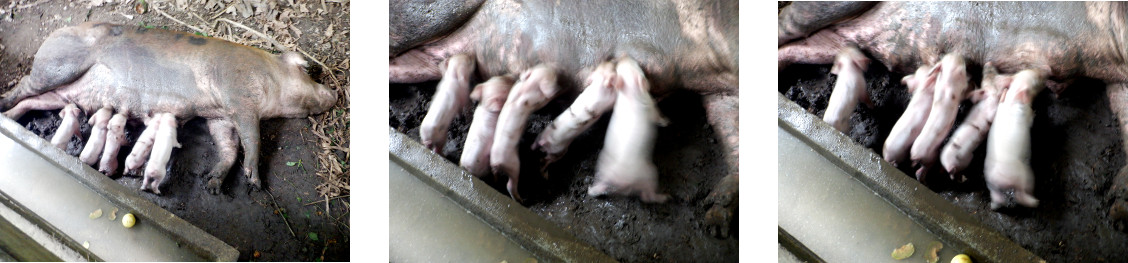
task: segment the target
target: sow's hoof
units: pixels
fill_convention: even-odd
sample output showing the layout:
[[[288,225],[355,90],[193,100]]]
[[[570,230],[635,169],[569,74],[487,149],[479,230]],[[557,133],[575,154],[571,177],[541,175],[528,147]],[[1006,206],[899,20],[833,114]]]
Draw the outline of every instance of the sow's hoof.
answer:
[[[1128,232],[1128,168],[1126,167],[1121,169],[1117,176],[1113,179],[1113,183],[1108,194],[1110,200],[1109,217],[1113,226],[1119,230]]]
[[[222,183],[222,178],[216,177],[211,177],[207,183],[206,187],[206,191],[211,194],[216,195],[220,194],[221,187]]]
[[[706,212],[704,220],[708,234],[721,238],[727,238],[730,234],[736,234],[732,232],[735,222],[738,205],[738,179],[736,175],[725,176],[705,200],[710,209]]]

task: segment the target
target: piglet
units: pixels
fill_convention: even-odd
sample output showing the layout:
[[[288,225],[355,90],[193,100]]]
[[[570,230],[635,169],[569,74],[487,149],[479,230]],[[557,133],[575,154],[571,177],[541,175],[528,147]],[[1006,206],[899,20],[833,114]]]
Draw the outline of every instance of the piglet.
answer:
[[[969,98],[976,103],[963,122],[951,137],[941,153],[941,163],[953,180],[962,182],[966,180],[962,174],[972,160],[975,149],[985,140],[990,129],[999,105],[999,100],[1002,95],[1002,87],[1008,86],[1011,80],[1011,76],[1000,75],[991,63],[987,63],[984,67],[982,84],[980,89],[971,92]]]
[[[474,62],[466,54],[458,54],[445,61],[441,67],[444,72],[442,80],[438,84],[428,112],[422,121],[420,131],[421,141],[427,148],[441,154],[447,139],[447,131],[452,120],[468,105],[467,101],[471,74],[474,69]]]
[[[498,117],[513,84],[513,78],[505,76],[492,77],[488,82],[477,85],[470,95],[471,99],[480,101],[474,113],[473,121],[469,129],[459,164],[474,175],[480,177],[490,174],[490,150],[493,144],[495,132],[498,121]]]
[[[67,144],[73,136],[79,135],[79,125],[78,116],[82,113],[75,104],[67,104],[60,112],[60,117],[62,117],[62,121],[51,141],[52,145],[65,151],[67,148]]]
[[[161,194],[159,187],[166,179],[166,166],[170,158],[172,149],[181,147],[176,138],[176,133],[177,124],[173,115],[168,113],[158,114],[159,118],[156,123],[158,126],[155,135],[155,139],[151,154],[145,168],[145,173],[140,190],[150,190],[157,195]]]
[[[99,171],[106,175],[112,175],[117,171],[118,165],[118,155],[121,147],[127,142],[125,137],[124,130],[127,120],[126,114],[122,113],[118,113],[113,116],[108,123],[105,147],[102,154],[99,165]]]
[[[89,119],[88,124],[93,125],[90,136],[79,157],[81,161],[89,165],[94,165],[98,161],[106,142],[106,136],[108,123],[113,113],[109,107],[104,107],[100,109]]]
[[[1030,131],[1033,121],[1033,111],[1031,107],[1034,96],[1044,88],[1044,75],[1032,70],[1024,70],[1016,74],[1000,104],[988,135],[984,177],[991,195],[991,208],[996,209],[1011,204],[1006,195],[1012,194],[1016,203],[1028,207],[1036,207],[1039,201],[1033,197],[1034,178],[1032,170],[1029,165],[1030,155]]]
[[[932,109],[925,124],[910,150],[910,156],[915,165],[919,165],[916,175],[917,179],[923,182],[927,172],[937,161],[941,144],[953,126],[960,102],[966,97],[969,86],[969,78],[966,72],[966,66],[963,57],[958,54],[948,54],[943,57],[940,63],[941,70],[935,86]]]
[[[598,196],[606,194],[638,195],[643,202],[662,203],[668,199],[667,195],[658,193],[658,172],[651,160],[653,145],[658,124],[664,122],[663,117],[659,115],[654,102],[649,94],[649,84],[637,62],[631,59],[624,59],[618,63],[617,74],[621,81],[616,87],[617,95],[605,140],[604,147],[600,154],[595,181],[588,191],[590,196]]]
[[[839,75],[831,95],[823,120],[830,124],[836,129],[842,132],[848,132],[850,118],[859,102],[863,102],[872,108],[873,104],[868,95],[863,72],[870,62],[856,47],[848,47],[840,51],[835,60],[831,73]]]
[[[884,145],[883,152],[885,161],[896,164],[906,159],[910,148],[918,136],[930,113],[934,94],[934,88],[938,67],[921,66],[914,74],[902,78],[902,83],[906,85],[912,94],[912,98],[902,116],[898,119]]]

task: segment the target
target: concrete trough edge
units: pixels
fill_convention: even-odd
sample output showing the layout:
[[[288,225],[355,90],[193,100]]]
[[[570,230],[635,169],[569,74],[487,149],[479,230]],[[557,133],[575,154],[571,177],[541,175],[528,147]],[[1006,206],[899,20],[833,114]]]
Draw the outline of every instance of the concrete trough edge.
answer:
[[[6,117],[0,117],[0,133],[11,138],[18,143],[38,153],[42,157],[58,167],[65,170],[78,181],[93,191],[125,208],[133,211],[139,220],[145,220],[175,237],[199,254],[210,260],[219,261],[234,261],[238,259],[239,252],[231,246],[193,225],[138,195],[135,189],[129,189],[81,162],[76,158],[55,147],[45,140],[39,137],[16,122]]]
[[[422,181],[443,194],[537,257],[547,262],[615,262],[615,260],[590,245],[579,240],[554,224],[542,218],[520,204],[495,190],[487,184],[456,165],[427,149],[407,136],[394,129],[390,129],[389,147],[391,160],[400,162]]]
[[[1005,236],[982,223],[960,208],[952,204],[911,177],[903,173],[872,151],[856,143],[851,139],[777,92],[778,101],[777,108],[779,126],[793,131],[822,155],[861,182],[923,227],[939,237],[943,242],[951,244],[958,250],[982,262],[1045,262],[1044,260],[1018,245]]]

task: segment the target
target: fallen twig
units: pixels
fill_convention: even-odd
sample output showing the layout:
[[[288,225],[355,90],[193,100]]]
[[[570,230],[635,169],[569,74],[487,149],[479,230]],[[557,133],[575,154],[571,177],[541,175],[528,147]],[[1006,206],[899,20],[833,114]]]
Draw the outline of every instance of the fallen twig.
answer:
[[[328,198],[325,200],[320,200],[304,204],[303,206],[307,206],[318,203],[323,202],[327,202],[330,200],[332,200],[344,197],[348,197],[351,195],[341,195],[343,196],[331,197],[333,198]]]
[[[208,31],[205,31],[197,27],[191,25],[180,20],[179,20],[163,11],[155,5],[150,5],[150,8],[156,11],[160,14],[168,18],[173,21],[181,24],[197,32],[205,33],[210,35]]]
[[[278,205],[275,198],[269,190],[264,189],[264,190],[271,198],[274,205],[275,209],[279,210],[280,214],[281,215],[284,222],[292,236],[296,238],[296,235],[289,224],[284,211],[281,211],[284,209],[279,206]]]

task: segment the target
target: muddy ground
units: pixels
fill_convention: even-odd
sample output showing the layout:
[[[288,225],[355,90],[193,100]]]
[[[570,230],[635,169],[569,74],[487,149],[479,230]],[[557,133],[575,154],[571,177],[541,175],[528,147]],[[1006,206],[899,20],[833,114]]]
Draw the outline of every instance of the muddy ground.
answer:
[[[645,204],[634,198],[593,198],[587,196],[587,188],[592,184],[599,152],[603,145],[609,116],[604,116],[593,128],[576,139],[563,159],[548,167],[549,179],[539,177],[542,156],[528,149],[534,139],[567,106],[571,99],[560,99],[532,115],[519,145],[522,170],[521,193],[531,210],[612,257],[624,262],[731,262],[737,260],[739,236],[721,240],[707,235],[702,220],[705,210],[704,199],[712,188],[725,174],[729,167],[723,160],[723,150],[711,126],[706,123],[699,95],[680,91],[658,102],[660,109],[671,121],[669,126],[659,129],[654,150],[654,161],[660,171],[659,189],[673,198],[665,204]],[[426,113],[437,82],[418,84],[392,84],[390,88],[390,126],[418,141],[419,125]],[[457,164],[473,114],[467,113],[455,119],[443,155],[452,162]],[[506,179],[484,179],[504,195]]]
[[[928,183],[930,188],[983,222],[1049,262],[1116,262],[1128,259],[1128,233],[1117,231],[1109,222],[1106,194],[1116,173],[1126,163],[1117,121],[1110,110],[1104,83],[1092,80],[1078,80],[1059,96],[1045,91],[1037,97],[1033,106],[1036,115],[1032,129],[1032,166],[1036,178],[1034,194],[1041,202],[1038,208],[1007,208],[997,212],[989,209],[990,196],[982,177],[985,147],[980,147],[968,171],[968,182],[953,183],[941,168],[931,172]],[[880,155],[882,144],[909,101],[910,95],[900,81],[902,74],[889,73],[880,63],[872,63],[866,74],[868,89],[876,105],[874,109],[860,107],[851,118],[852,128],[848,136]],[[829,74],[830,66],[794,65],[780,72],[778,91],[817,116],[823,116],[836,76]],[[970,101],[961,105],[958,123],[971,108]],[[969,73],[981,73],[981,68],[969,67]],[[915,173],[906,166],[901,170],[910,176]],[[981,74],[973,74],[973,82],[978,83]]]
[[[163,196],[141,191],[139,194],[236,248],[240,252],[239,261],[349,261],[350,238],[347,189],[328,195],[319,189],[328,179],[317,174],[331,169],[318,160],[326,158],[318,136],[314,136],[311,119],[272,119],[261,122],[261,145],[259,172],[265,190],[251,191],[242,175],[242,152],[223,184],[221,195],[210,195],[204,190],[207,180],[206,175],[217,161],[217,151],[203,119],[195,118],[178,128],[178,141],[184,146],[173,153],[168,183],[162,186]],[[327,119],[344,118],[340,122],[347,124],[348,88],[348,51],[349,5],[338,1],[305,3],[307,10],[328,9],[322,14],[316,11],[283,15],[278,13],[300,8],[284,4],[254,7],[248,10],[267,11],[245,17],[235,10],[221,13],[222,7],[257,1],[208,1],[220,4],[209,9],[200,1],[189,1],[191,5],[179,6],[172,1],[149,1],[152,6],[143,13],[137,11],[141,1],[71,1],[55,0],[10,2],[0,0],[0,89],[3,93],[11,89],[19,78],[28,74],[34,53],[47,35],[56,29],[89,21],[106,21],[132,26],[151,26],[186,32],[195,31],[158,13],[156,6],[171,16],[209,32],[200,32],[270,50],[278,50],[237,28],[229,32],[225,26],[208,27],[202,17],[230,19],[266,33],[284,44],[296,45],[336,70],[320,68],[311,71],[316,81],[334,87],[342,98],[330,113],[313,116],[319,123]],[[59,124],[58,110],[50,111],[32,111],[17,121],[48,141]],[[345,149],[330,151],[345,169],[343,184],[347,187],[348,137],[346,132],[344,138],[333,140],[333,145]],[[124,160],[143,127],[138,121],[132,119],[127,128],[128,142],[118,160]],[[90,133],[90,127],[83,116],[82,136],[70,141],[68,152],[77,156]],[[130,188],[140,188],[141,177],[114,175],[113,179]],[[288,32],[272,31],[262,24],[280,20],[296,29]],[[304,37],[297,37],[296,30],[305,32]],[[330,25],[336,28],[328,33]]]

